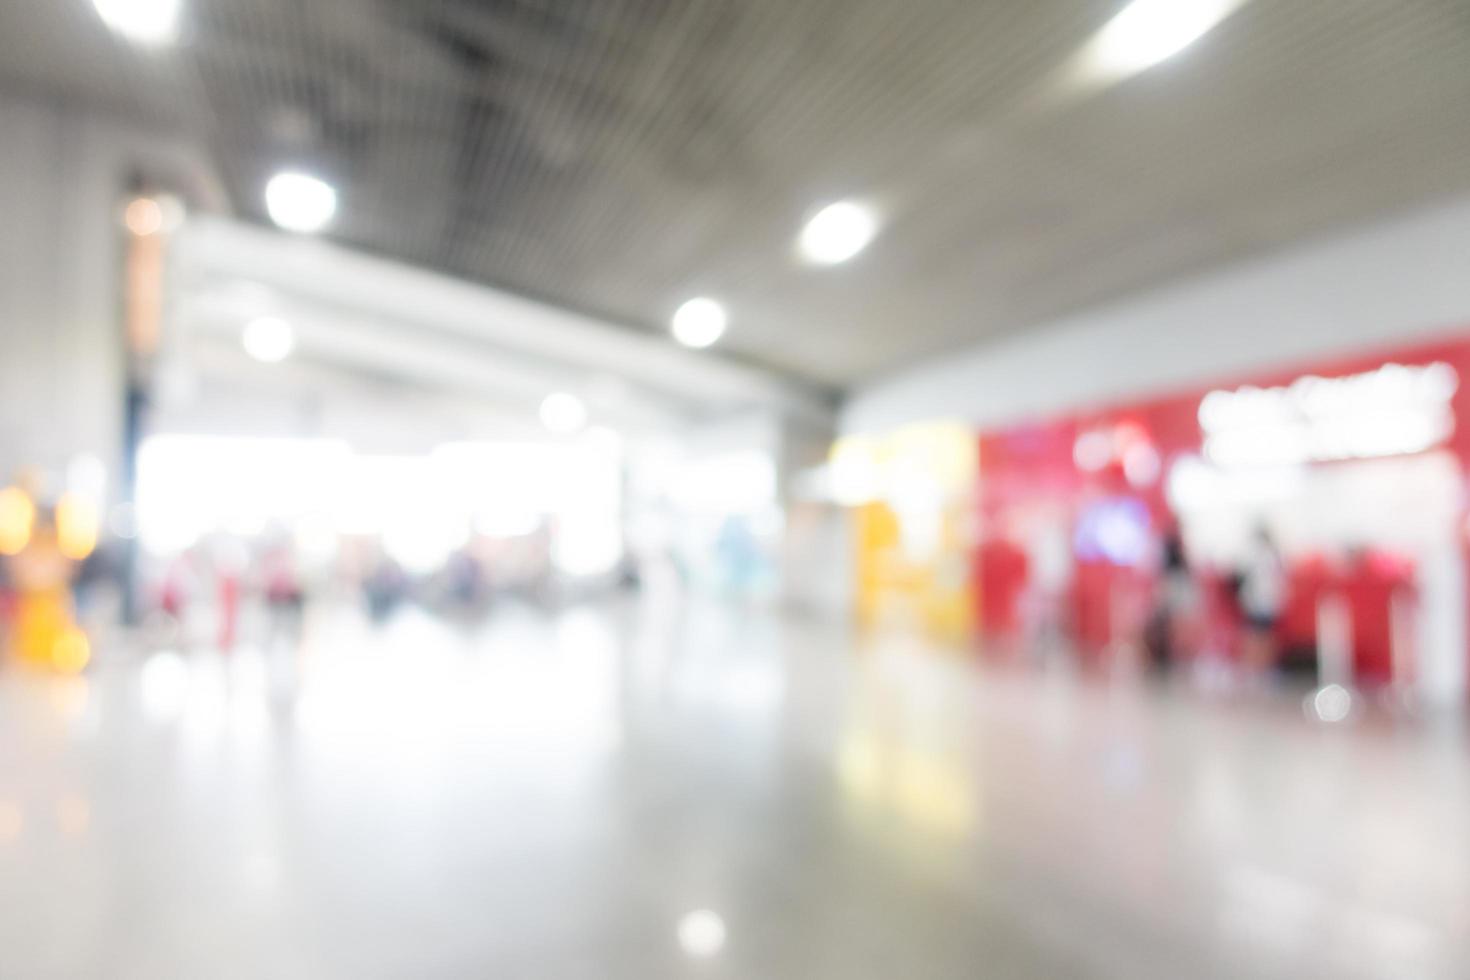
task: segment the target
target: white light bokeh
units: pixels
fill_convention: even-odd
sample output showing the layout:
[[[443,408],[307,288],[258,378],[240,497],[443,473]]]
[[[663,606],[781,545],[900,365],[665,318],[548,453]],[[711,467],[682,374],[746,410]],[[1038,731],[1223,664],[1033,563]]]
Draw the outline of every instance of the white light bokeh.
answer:
[[[727,938],[727,930],[723,919],[717,914],[708,910],[698,910],[686,914],[678,923],[678,937],[681,948],[691,957],[704,959],[716,956],[723,948]]]
[[[728,316],[723,306],[715,300],[703,296],[685,301],[673,315],[671,331],[677,341],[687,347],[699,349],[711,346],[725,333],[728,323]]]
[[[264,316],[253,319],[246,324],[242,334],[242,346],[252,358],[265,363],[276,363],[284,360],[295,350],[295,330],[289,322],[279,317]]]
[[[854,257],[871,243],[878,230],[878,222],[873,210],[854,202],[838,202],[825,207],[809,220],[801,233],[799,244],[802,255],[810,262],[827,265],[844,262]]]
[[[232,526],[263,525],[273,519],[291,522],[314,511],[336,514],[352,506],[363,494],[362,483],[356,493],[346,493],[350,449],[346,443],[333,440],[255,438],[162,434],[148,437],[139,449],[137,502],[132,521],[145,549],[156,554],[171,554],[186,549],[211,532]]]
[[[1353,698],[1351,692],[1341,685],[1333,683],[1322,687],[1310,696],[1308,703],[1308,715],[1329,724],[1342,722],[1348,718],[1353,708]]]
[[[621,455],[579,440],[562,443],[451,443],[421,457],[355,453],[347,443],[331,440],[213,437],[169,434],[149,437],[140,449],[136,525],[145,548],[154,555],[173,555],[219,531],[248,537],[274,525],[294,528],[301,553],[324,559],[335,552],[337,535],[382,535],[387,553],[411,571],[430,572],[470,540],[471,529],[496,537],[516,537],[553,525],[552,560],[560,572],[572,576],[603,574],[616,566],[623,553],[621,526]]]
[[[102,20],[109,28],[132,41],[148,45],[165,44],[177,39],[182,0],[93,0],[93,4]]]
[[[1121,76],[1145,70],[1175,55],[1205,35],[1241,4],[1242,0],[1135,0],[1108,23],[1096,37],[1089,51],[1091,66],[1099,74]]]
[[[265,195],[267,210],[273,222],[285,230],[307,233],[321,230],[333,219],[337,208],[337,194],[334,188],[318,178],[300,172],[283,172],[273,177],[266,186]]]

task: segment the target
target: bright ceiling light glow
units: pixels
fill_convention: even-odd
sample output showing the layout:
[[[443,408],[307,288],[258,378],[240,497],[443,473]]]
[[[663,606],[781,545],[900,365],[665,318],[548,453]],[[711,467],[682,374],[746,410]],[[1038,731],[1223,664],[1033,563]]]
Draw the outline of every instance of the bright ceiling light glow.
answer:
[[[587,421],[588,414],[584,403],[574,395],[562,391],[548,395],[542,402],[539,411],[539,416],[544,426],[553,433],[566,434],[575,433],[584,427]]]
[[[157,233],[164,228],[164,212],[158,201],[147,197],[139,197],[129,202],[124,212],[124,222],[128,230],[135,236],[144,237]]]
[[[1090,59],[1097,70],[1109,75],[1122,75],[1145,70],[1176,54],[1200,38],[1227,17],[1243,0],[1135,0],[1111,20],[1099,33],[1091,46]]]
[[[709,298],[700,297],[688,300],[679,307],[672,320],[672,334],[679,343],[692,348],[706,348],[715,343],[725,332],[728,322],[727,313],[721,304]]]
[[[93,0],[94,7],[105,24],[114,31],[136,42],[144,44],[164,44],[172,41],[177,37],[181,0]]]
[[[825,207],[810,219],[801,233],[799,247],[804,257],[810,262],[829,265],[847,261],[866,248],[877,234],[878,219],[871,209],[853,202],[838,202]]]
[[[708,910],[699,910],[688,913],[678,923],[678,936],[680,944],[687,955],[696,958],[709,958],[719,953],[725,945],[727,934],[726,926],[720,915]]]
[[[318,231],[325,227],[335,215],[337,206],[337,194],[334,188],[318,178],[298,172],[283,172],[271,178],[266,187],[265,196],[267,210],[273,222],[283,229],[306,233]]]
[[[290,323],[278,317],[265,316],[256,318],[247,323],[242,335],[242,342],[247,354],[259,361],[269,363],[280,362],[291,354],[295,346],[295,333]]]

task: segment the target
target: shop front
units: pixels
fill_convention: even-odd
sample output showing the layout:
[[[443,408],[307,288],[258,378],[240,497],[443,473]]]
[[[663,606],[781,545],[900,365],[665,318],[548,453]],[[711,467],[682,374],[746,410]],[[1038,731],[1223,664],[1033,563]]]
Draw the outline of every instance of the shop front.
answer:
[[[1470,409],[1462,382],[1470,370],[1470,340],[1458,339],[1233,380],[1167,397],[982,433],[974,582],[981,629],[1001,647],[1056,633],[1094,663],[1146,646],[1170,564],[1164,556],[1182,553],[1193,588],[1188,656],[1238,660],[1253,622],[1241,584],[1254,552],[1267,545],[1280,559],[1279,601],[1268,623],[1275,666],[1364,687],[1394,684],[1438,700],[1463,698],[1467,663],[1466,506],[1470,451]]]
[[[907,427],[877,436],[853,436],[836,442],[829,463],[834,500],[850,508],[853,537],[854,609],[858,623],[865,628],[911,628],[944,642],[964,641],[973,633],[967,555],[973,541],[971,511],[976,473],[973,432],[958,423],[937,422]]]

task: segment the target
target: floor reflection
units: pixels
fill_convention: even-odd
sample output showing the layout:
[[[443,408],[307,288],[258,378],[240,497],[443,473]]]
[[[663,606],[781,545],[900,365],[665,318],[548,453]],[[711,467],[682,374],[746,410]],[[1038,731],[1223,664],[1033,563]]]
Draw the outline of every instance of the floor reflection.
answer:
[[[1356,707],[1330,723],[1303,711],[1299,694],[1219,701],[1125,680],[1084,680],[1062,667],[981,669],[970,656],[924,649],[898,637],[857,641],[842,628],[708,603],[631,601],[544,612],[509,605],[473,629],[409,609],[378,629],[346,606],[312,609],[298,649],[279,643],[221,654],[197,650],[103,650],[83,677],[47,677],[8,667],[0,674],[0,962],[3,976],[682,976],[693,967],[722,976],[805,977],[971,976],[980,964],[1012,976],[1453,976],[1470,948],[1469,752],[1459,733],[1392,722]]]

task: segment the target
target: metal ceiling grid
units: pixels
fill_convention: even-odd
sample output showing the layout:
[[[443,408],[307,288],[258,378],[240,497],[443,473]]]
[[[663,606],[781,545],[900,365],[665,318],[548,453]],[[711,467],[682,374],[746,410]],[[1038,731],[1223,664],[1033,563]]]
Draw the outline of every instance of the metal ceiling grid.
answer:
[[[681,299],[708,292],[730,305],[733,326],[721,350],[821,383],[844,387],[916,359],[1031,326],[1122,293],[1470,187],[1470,6],[1458,0],[1252,0],[1185,55],[1117,85],[1061,104],[1038,105],[1029,98],[1119,7],[1117,0],[647,0],[186,0],[185,34],[176,47],[143,51],[109,35],[85,0],[20,0],[0,7],[0,83],[41,91],[196,138],[210,150],[238,212],[264,222],[261,186],[281,166],[314,168],[340,187],[342,206],[332,237],[371,250],[601,315],[635,330],[660,331]],[[795,261],[793,238],[814,205],[849,195],[872,199],[887,221],[872,250],[847,267],[814,270]]]

